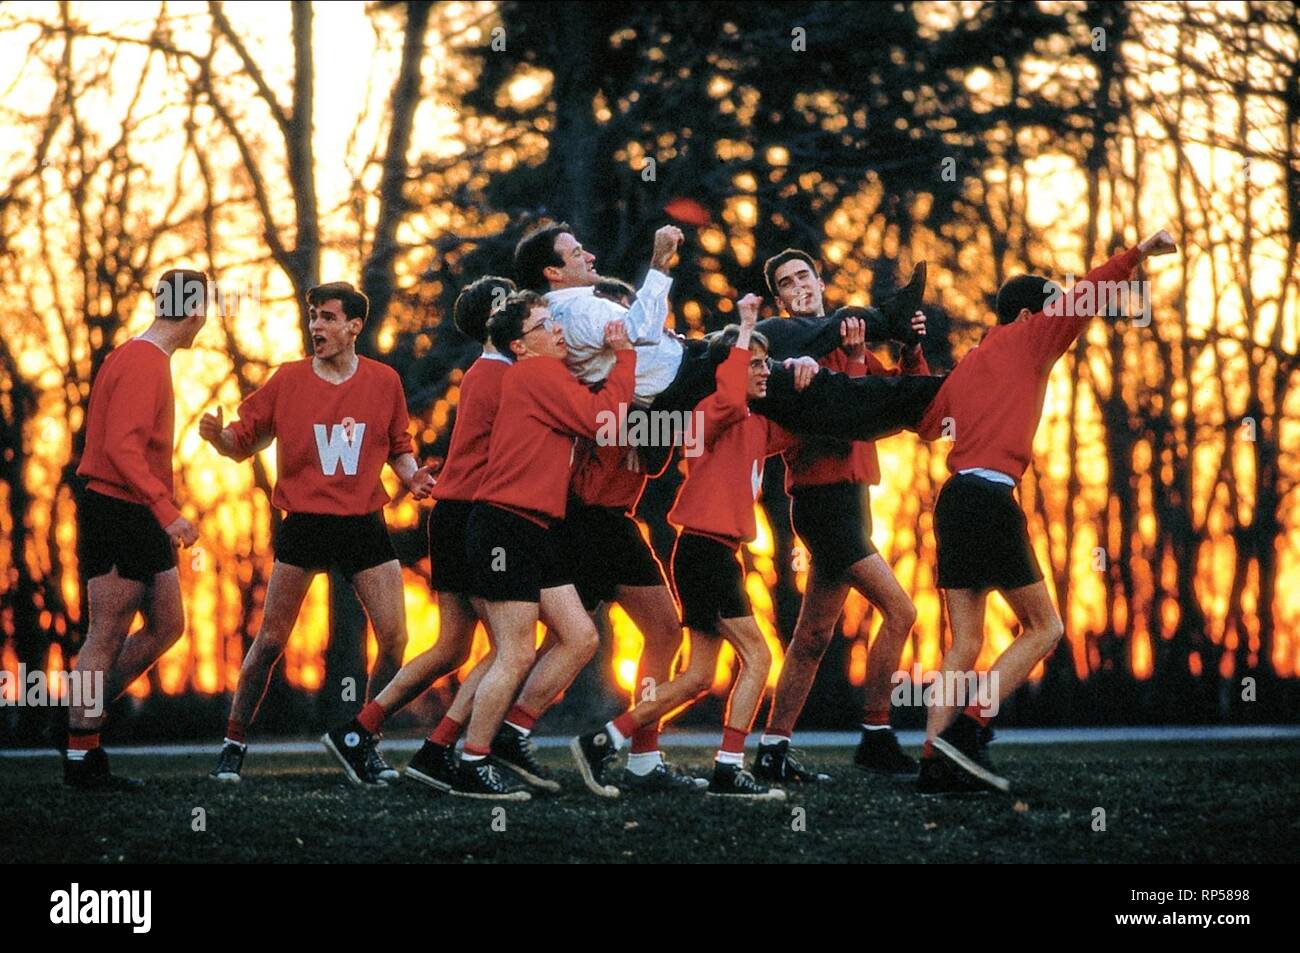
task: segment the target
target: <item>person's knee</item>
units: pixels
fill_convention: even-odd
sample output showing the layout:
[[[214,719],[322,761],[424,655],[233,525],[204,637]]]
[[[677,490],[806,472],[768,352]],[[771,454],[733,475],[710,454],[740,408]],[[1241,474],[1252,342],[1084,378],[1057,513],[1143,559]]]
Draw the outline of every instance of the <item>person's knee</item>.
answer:
[[[269,667],[274,666],[285,652],[288,632],[281,634],[263,628],[254,641],[248,652],[246,664]]]
[[[563,641],[576,654],[588,660],[595,655],[599,644],[599,636],[595,626],[589,623],[578,626],[566,634]]]
[[[691,669],[678,677],[683,683],[683,692],[691,699],[696,699],[708,693],[712,685],[712,672],[701,668]]]
[[[888,605],[881,608],[882,615],[888,628],[897,630],[904,636],[910,632],[915,624],[917,617],[916,605],[904,593],[899,598],[891,601]]]
[[[1064,628],[1062,620],[1053,613],[1050,617],[1034,627],[1033,634],[1043,656],[1050,654],[1054,651],[1064,635]]]
[[[396,659],[400,661],[404,656],[408,641],[408,636],[404,625],[394,625],[375,630],[380,654],[389,659]]]

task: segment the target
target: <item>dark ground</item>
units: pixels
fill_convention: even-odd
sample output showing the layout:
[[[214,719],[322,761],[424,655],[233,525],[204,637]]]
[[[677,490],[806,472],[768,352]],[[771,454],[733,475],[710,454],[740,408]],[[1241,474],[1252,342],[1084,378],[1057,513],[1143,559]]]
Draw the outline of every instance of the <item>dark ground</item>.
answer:
[[[385,791],[351,788],[323,751],[318,755],[248,755],[243,784],[224,786],[206,779],[216,755],[115,757],[115,770],[149,779],[148,791],[135,795],[80,795],[62,788],[58,760],[0,759],[0,842],[6,862],[102,863],[169,862],[345,863],[350,862],[865,862],[1268,863],[1300,860],[1300,741],[1037,745],[995,744],[992,755],[1022,793],[943,799],[919,799],[909,783],[862,775],[850,766],[851,749],[823,748],[807,751],[805,760],[835,775],[833,782],[811,790],[792,789],[787,803],[721,803],[701,795],[632,796],[609,802],[587,794],[563,747],[542,750],[565,789],[552,798],[505,805],[459,800],[406,781]],[[703,773],[711,750],[670,748],[669,756]],[[206,814],[206,832],[192,830],[195,807]],[[1096,807],[1105,808],[1105,831],[1092,830]],[[803,808],[804,830],[796,830],[797,808]],[[410,755],[391,757],[400,769]]]

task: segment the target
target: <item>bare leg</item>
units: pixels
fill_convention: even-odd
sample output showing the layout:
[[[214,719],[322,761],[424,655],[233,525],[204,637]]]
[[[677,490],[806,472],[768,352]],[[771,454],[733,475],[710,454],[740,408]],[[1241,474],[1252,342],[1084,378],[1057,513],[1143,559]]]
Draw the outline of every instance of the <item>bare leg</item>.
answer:
[[[144,625],[125,640],[107,679],[105,699],[109,701],[117,699],[167,651],[171,648],[184,632],[185,618],[178,569],[172,568],[164,572],[156,574],[143,599]]]
[[[876,553],[854,564],[849,571],[855,587],[881,612],[882,623],[868,657],[866,688],[866,712],[889,712],[892,682],[904,645],[916,619],[915,606],[900,585],[883,557]]]
[[[946,680],[944,673],[951,672],[959,673],[973,670],[984,640],[984,621],[987,592],[968,589],[949,589],[944,591],[953,640],[940,665],[939,677]],[[934,703],[927,713],[927,741],[932,741],[957,717],[958,709],[947,704],[942,692],[937,692]]]
[[[847,582],[822,580],[815,563],[811,567],[800,611],[777,684],[767,723],[768,734],[788,737],[792,732],[806,702],[822,658],[831,640],[849,590]]]
[[[535,658],[535,631],[539,610],[538,603],[515,601],[485,602],[486,621],[495,638],[495,658],[483,678],[475,695],[466,738],[466,748],[478,752],[489,752],[492,739],[499,728],[521,684],[533,665]]]
[[[470,653],[473,635],[478,619],[467,597],[456,593],[438,592],[440,619],[438,638],[433,646],[405,664],[375,699],[383,708],[386,713],[391,714],[403,708],[441,678],[463,665]]]
[[[107,700],[111,671],[120,652],[130,624],[144,597],[146,588],[143,583],[121,578],[115,568],[108,573],[88,580],[89,621],[87,637],[77,656],[73,671],[79,677],[92,677],[98,672],[103,679],[102,701]],[[71,706],[69,713],[69,729],[75,731],[94,731],[102,725],[106,716],[106,705],[101,705],[98,714],[91,714],[86,705],[88,693],[82,692],[81,697],[82,704]]]
[[[395,559],[357,573],[351,578],[351,583],[368,615],[378,643],[378,653],[368,682],[367,700],[373,698],[389,684],[401,668],[408,639],[400,562]]]
[[[997,700],[1000,704],[1025,682],[1035,665],[1054,650],[1063,635],[1063,625],[1052,602],[1045,583],[1041,581],[1005,592],[1004,596],[1023,627],[1023,631],[999,657],[990,670],[990,676],[997,675]]]
[[[516,702],[519,707],[536,715],[545,711],[569,686],[594,654],[598,645],[598,634],[573,585],[565,585],[540,591],[539,615],[555,639],[554,644],[542,654],[529,674]]]
[[[639,660],[632,696],[632,705],[657,695],[660,688],[667,685],[671,677],[671,671],[682,645],[682,628],[675,603],[667,586],[618,586],[616,593],[617,600],[644,637],[644,646]]]
[[[654,697],[637,705],[626,716],[635,727],[639,728],[662,720],[670,715],[679,715],[708,692],[712,683],[721,642],[717,634],[695,633],[691,639],[691,650],[687,667],[665,685],[658,687]]]
[[[728,702],[725,727],[749,733],[763,696],[771,662],[771,655],[755,619],[751,616],[720,620],[723,635],[734,647],[741,663],[741,670],[733,686]]]
[[[303,569],[276,561],[268,584],[261,627],[243,662],[230,714],[231,721],[244,726],[251,724],[266,692],[273,669],[282,655],[311,582],[313,574]]]

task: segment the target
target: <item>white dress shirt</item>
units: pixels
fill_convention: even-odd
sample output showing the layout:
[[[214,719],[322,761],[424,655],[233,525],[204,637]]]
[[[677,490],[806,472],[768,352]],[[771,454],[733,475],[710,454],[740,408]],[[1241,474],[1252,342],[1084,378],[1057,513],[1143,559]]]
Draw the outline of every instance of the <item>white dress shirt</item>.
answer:
[[[614,353],[604,342],[604,328],[611,321],[623,321],[637,353],[634,402],[645,407],[672,382],[680,366],[684,348],[677,336],[663,330],[668,312],[668,295],[672,278],[652,268],[647,274],[631,308],[626,309],[616,302],[595,296],[592,285],[553,290],[545,295],[551,313],[562,325],[568,350],[567,365],[579,380],[590,385],[605,380],[615,365]]]

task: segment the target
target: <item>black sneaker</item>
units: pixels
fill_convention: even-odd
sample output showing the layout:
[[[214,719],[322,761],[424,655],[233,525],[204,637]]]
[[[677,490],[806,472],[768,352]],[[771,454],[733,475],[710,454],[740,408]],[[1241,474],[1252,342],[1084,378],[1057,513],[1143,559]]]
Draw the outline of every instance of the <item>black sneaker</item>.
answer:
[[[786,792],[778,787],[770,787],[758,781],[740,765],[715,762],[713,775],[705,794],[709,796],[755,800],[786,800]]]
[[[878,304],[877,308],[885,318],[890,338],[905,345],[916,345],[921,339],[911,325],[914,313],[920,308],[927,278],[927,265],[925,261],[917,262],[909,282],[888,298]]]
[[[551,793],[558,792],[561,786],[550,775],[537,759],[535,746],[529,738],[512,725],[502,724],[491,743],[491,754],[534,788]]]
[[[239,783],[241,779],[242,764],[246,751],[246,746],[242,746],[233,742],[227,741],[223,745],[219,757],[218,764],[209,776],[218,781],[229,783]]]
[[[921,758],[917,782],[917,793],[923,796],[939,796],[961,794],[989,794],[989,788],[968,775],[944,757]]]
[[[451,791],[458,773],[453,746],[442,745],[426,740],[422,746],[405,769],[406,777],[444,792]]]
[[[82,790],[117,791],[137,791],[143,788],[145,784],[141,780],[113,775],[110,770],[107,756],[102,748],[95,748],[86,752],[85,758],[78,761],[64,758],[64,785]]]
[[[707,780],[695,776],[675,765],[661,761],[649,774],[639,775],[625,769],[622,778],[622,786],[632,791],[653,793],[660,792],[694,792],[708,786]]]
[[[492,800],[526,801],[531,799],[531,794],[522,784],[510,777],[510,772],[501,768],[492,756],[471,761],[461,760],[457,769],[455,779],[449,791],[452,795],[470,798]]]
[[[372,772],[370,753],[373,749],[373,737],[354,720],[343,726],[332,730],[321,736],[321,742],[343,768],[347,777],[353,784],[382,787],[387,786],[387,782]]]
[[[792,751],[788,739],[772,744],[760,744],[755,762],[754,777],[758,780],[776,784],[789,783],[819,783],[831,780],[831,776],[805,768]]]
[[[605,774],[612,766],[617,754],[616,749],[606,731],[602,730],[577,737],[570,742],[569,748],[582,776],[584,783],[591,791],[599,796],[613,798],[618,797],[620,793],[617,787],[606,783]]]
[[[901,749],[894,733],[891,729],[864,730],[854,757],[854,763],[860,770],[894,776],[915,776],[918,769],[917,761],[904,753]]]
[[[390,784],[400,780],[401,775],[397,770],[387,763],[378,750],[379,735],[370,735],[365,760],[368,776]]]
[[[988,759],[986,749],[981,745],[982,727],[979,722],[965,714],[961,714],[933,742],[935,750],[967,774],[985,785],[1007,794],[1011,788],[1010,782],[996,773]]]

